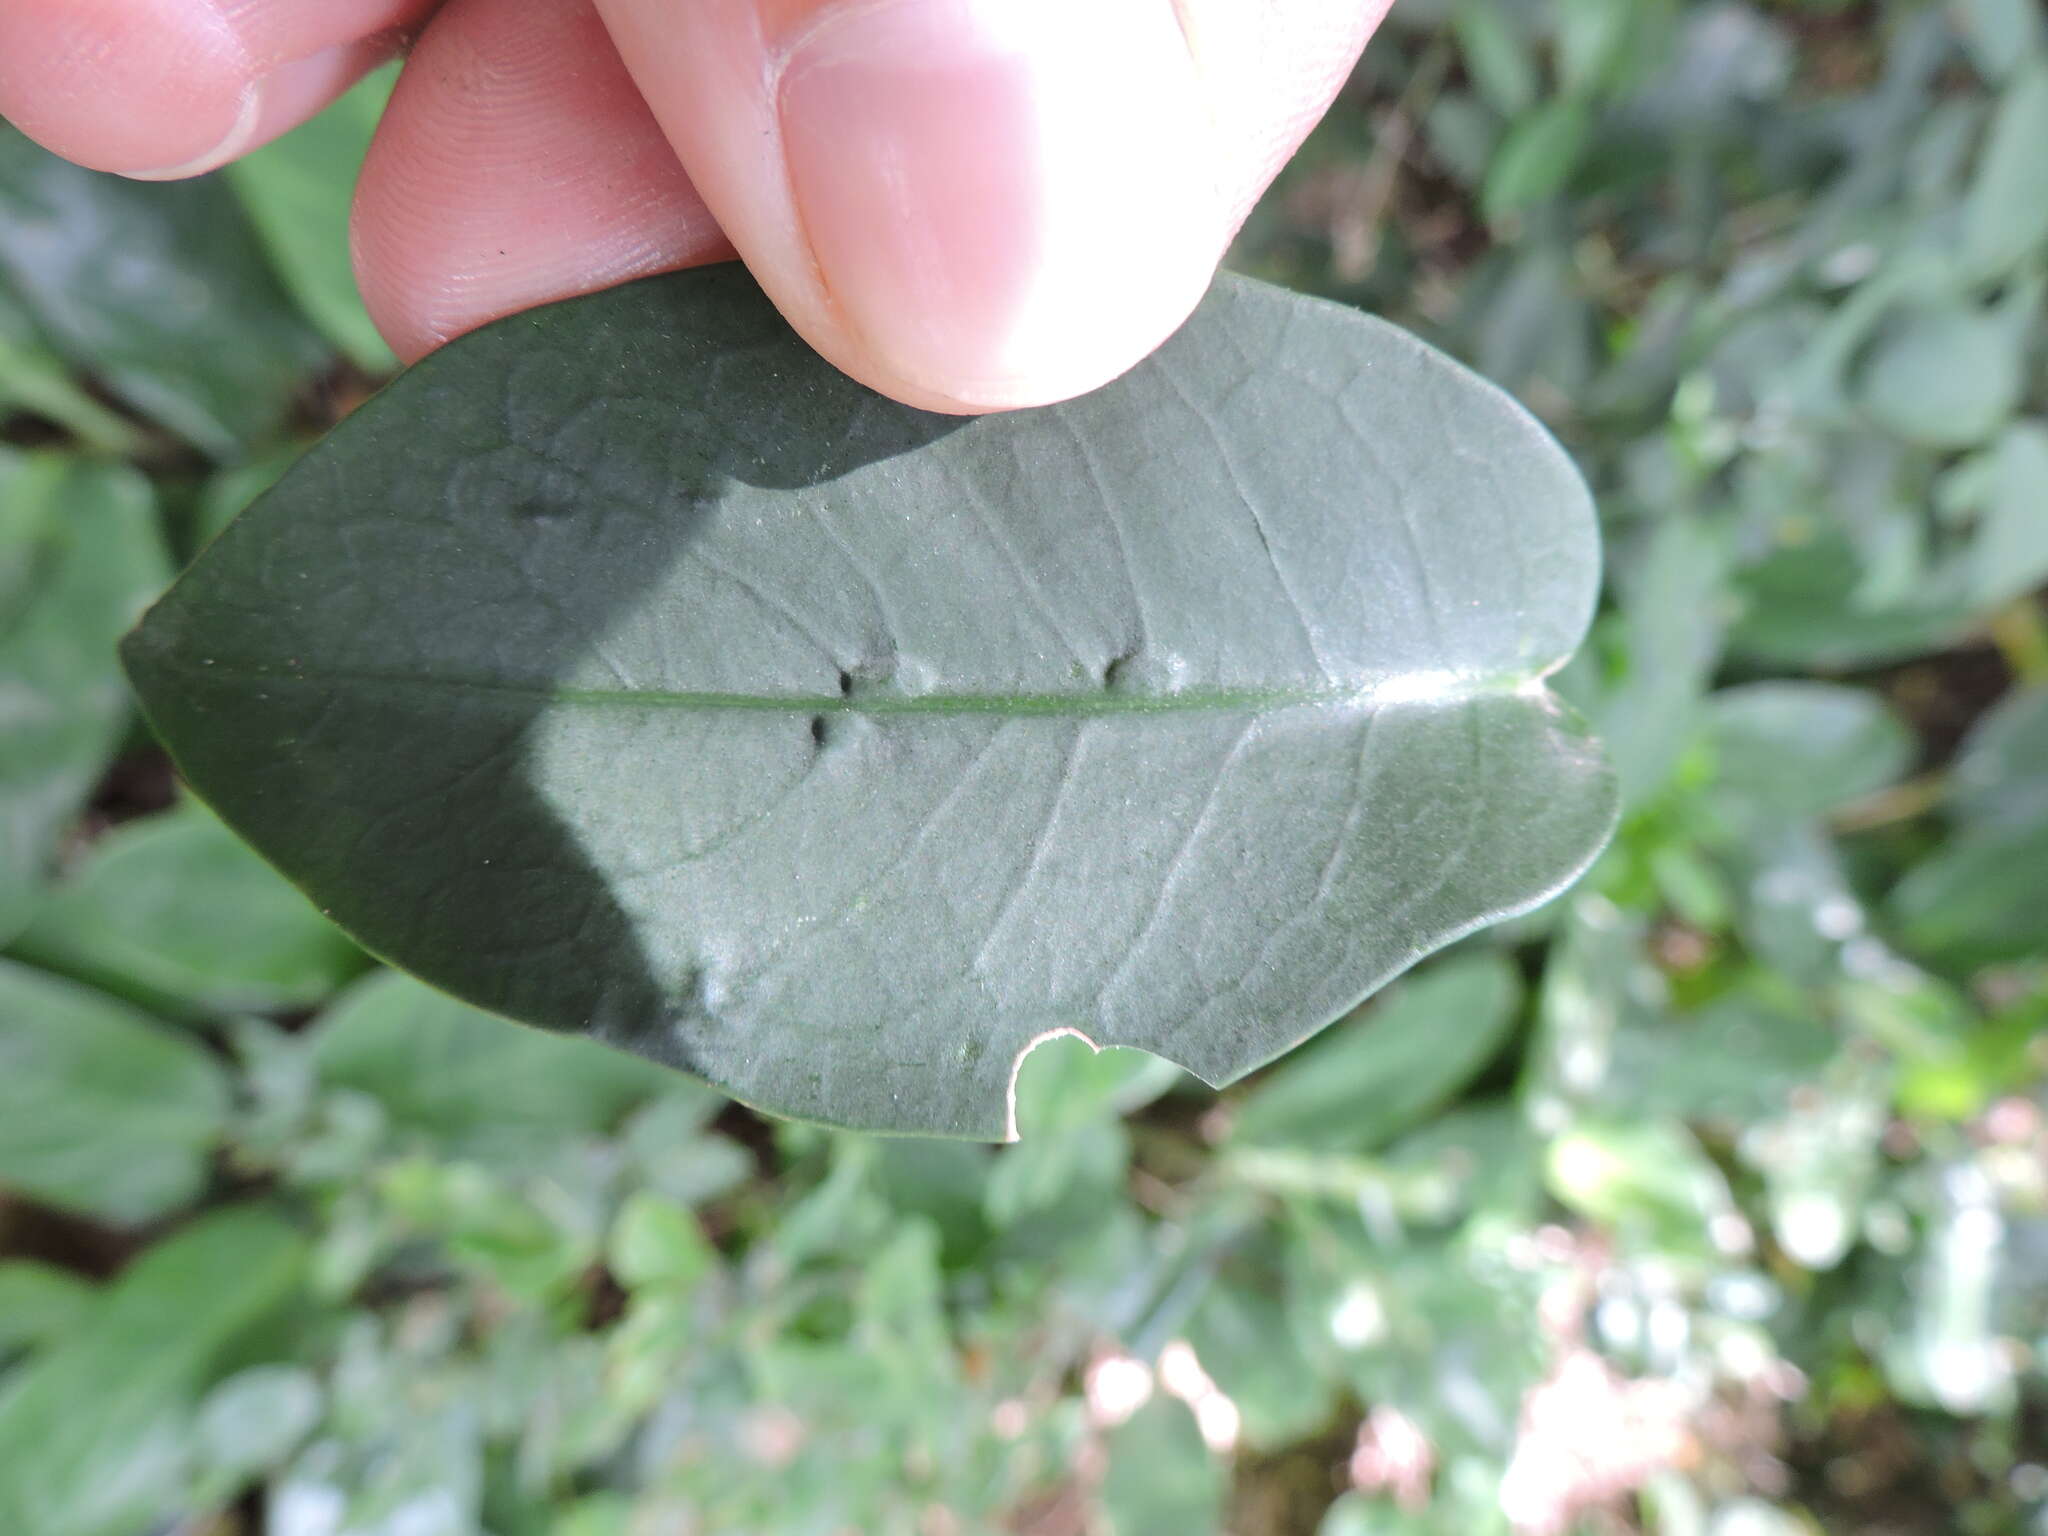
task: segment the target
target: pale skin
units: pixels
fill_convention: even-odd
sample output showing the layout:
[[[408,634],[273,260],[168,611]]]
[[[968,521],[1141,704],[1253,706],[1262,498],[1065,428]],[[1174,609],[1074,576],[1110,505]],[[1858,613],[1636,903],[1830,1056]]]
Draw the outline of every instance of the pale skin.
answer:
[[[503,314],[659,271],[741,256],[793,325],[831,362],[874,389],[930,410],[972,412],[1048,403],[1092,389],[1137,363],[1187,317],[1241,220],[1332,99],[1391,0],[0,0],[0,114],[52,150],[91,168],[155,180],[203,174],[291,129],[388,56],[411,55],[355,192],[355,267],[373,319],[406,360]]]

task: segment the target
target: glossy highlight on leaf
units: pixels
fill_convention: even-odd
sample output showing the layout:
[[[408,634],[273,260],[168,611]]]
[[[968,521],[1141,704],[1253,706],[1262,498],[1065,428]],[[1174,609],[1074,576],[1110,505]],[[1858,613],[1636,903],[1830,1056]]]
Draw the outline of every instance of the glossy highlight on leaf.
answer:
[[[813,357],[736,267],[653,279],[506,320],[433,356],[352,416],[209,548],[124,647],[144,707],[194,789],[368,948],[479,1007],[652,1056],[773,1112],[863,1128],[989,1137],[1009,1134],[1015,1063],[1057,1033],[1148,1050],[1222,1084],[1286,1050],[1451,938],[1548,898],[1581,872],[1612,826],[1612,776],[1581,725],[1540,684],[1578,645],[1598,586],[1594,512],[1570,459],[1505,395],[1394,328],[1340,307],[1225,278],[1178,337],[1120,382],[1068,405],[975,419],[934,416],[875,397]]]

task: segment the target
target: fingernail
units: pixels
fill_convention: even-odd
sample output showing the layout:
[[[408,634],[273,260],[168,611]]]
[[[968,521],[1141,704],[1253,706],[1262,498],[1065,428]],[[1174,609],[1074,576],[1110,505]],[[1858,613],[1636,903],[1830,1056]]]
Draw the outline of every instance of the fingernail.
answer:
[[[840,0],[810,22],[788,50],[779,85],[779,117],[792,193],[826,293],[848,329],[906,383],[984,408],[1051,401],[1095,387],[1134,363],[1179,325],[1206,285],[1223,238],[1207,115],[1171,0]]]
[[[262,81],[244,86],[235,118],[224,136],[205,152],[168,167],[124,172],[131,180],[162,181],[182,179],[205,173],[239,156],[254,139],[262,115],[263,99]]]

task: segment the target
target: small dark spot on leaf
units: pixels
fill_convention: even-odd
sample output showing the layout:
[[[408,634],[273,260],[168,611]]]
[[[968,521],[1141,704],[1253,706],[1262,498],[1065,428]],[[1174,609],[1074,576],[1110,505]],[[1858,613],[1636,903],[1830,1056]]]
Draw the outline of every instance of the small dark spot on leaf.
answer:
[[[827,734],[827,722],[825,716],[821,714],[814,714],[810,721],[810,735],[815,747],[821,748],[826,744]]]

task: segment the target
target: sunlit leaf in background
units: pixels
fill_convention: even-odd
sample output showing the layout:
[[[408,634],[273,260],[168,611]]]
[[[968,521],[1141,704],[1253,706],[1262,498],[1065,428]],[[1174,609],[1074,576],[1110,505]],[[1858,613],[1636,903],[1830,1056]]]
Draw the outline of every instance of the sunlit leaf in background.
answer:
[[[0,449],[0,946],[9,942],[27,921],[40,896],[63,830],[85,799],[133,713],[114,656],[113,645],[170,573],[148,484],[127,469]]]
[[[223,1071],[202,1048],[109,998],[11,962],[0,961],[0,1122],[0,1181],[54,1205],[76,1208],[122,1224],[147,1221],[193,1199],[203,1188],[209,1154],[228,1122],[229,1088]]]
[[[11,128],[0,124],[0,286],[18,297],[55,350],[97,376],[123,402],[214,457],[233,459],[285,420],[297,393],[329,359],[327,347],[299,314],[268,268],[262,251],[227,187],[214,179],[151,186],[91,173],[43,152]]]

